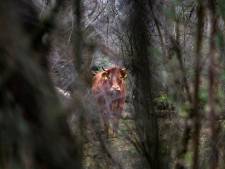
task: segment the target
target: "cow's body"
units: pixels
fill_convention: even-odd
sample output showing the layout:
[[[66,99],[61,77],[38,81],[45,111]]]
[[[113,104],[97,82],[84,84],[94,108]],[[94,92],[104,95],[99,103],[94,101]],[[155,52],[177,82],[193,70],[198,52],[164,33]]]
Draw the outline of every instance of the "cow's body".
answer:
[[[114,67],[109,69],[96,73],[93,79],[92,91],[96,99],[100,109],[101,113],[101,119],[102,123],[104,126],[105,131],[109,134],[110,124],[112,124],[113,133],[116,134],[117,132],[119,119],[123,110],[124,105],[125,101],[125,84],[124,79],[126,76],[126,71],[123,69],[116,67]]]

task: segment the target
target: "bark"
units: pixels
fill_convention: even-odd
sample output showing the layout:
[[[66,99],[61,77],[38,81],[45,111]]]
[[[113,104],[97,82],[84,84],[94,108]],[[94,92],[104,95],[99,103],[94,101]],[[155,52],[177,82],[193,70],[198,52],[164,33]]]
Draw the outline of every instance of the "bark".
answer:
[[[47,57],[34,49],[32,46],[34,38],[31,32],[38,30],[39,23],[37,18],[35,24],[32,24],[33,28],[30,27],[30,32],[25,31],[25,27],[29,23],[24,23],[18,10],[26,11],[26,8],[20,8],[24,1],[20,0],[17,5],[13,0],[8,1],[0,3],[0,16],[1,24],[0,31],[5,33],[0,35],[0,51],[1,55],[0,60],[0,110],[1,114],[0,125],[0,164],[1,168],[42,168],[51,169],[55,168],[59,169],[80,168],[80,164],[81,160],[76,147],[76,142],[72,137],[66,120],[66,116],[58,100],[51,81],[48,76],[48,73],[39,60],[42,57]],[[33,19],[24,21],[33,22]],[[28,13],[35,18],[37,16]]]
[[[195,70],[194,89],[193,108],[191,114],[191,116],[194,116],[193,136],[193,161],[192,168],[194,169],[198,169],[199,167],[199,146],[201,123],[200,105],[199,94],[200,83],[201,67],[201,52],[203,33],[202,35],[204,23],[204,9],[203,2],[200,0],[198,2],[197,16],[198,16],[197,34],[196,45],[196,50]]]
[[[217,29],[217,23],[218,21],[216,13],[216,2],[212,0],[209,0],[208,3],[209,14],[210,20],[210,39],[209,43],[210,47],[209,52],[209,64],[208,73],[209,79],[208,83],[209,87],[208,92],[209,96],[208,103],[209,107],[210,131],[210,145],[211,151],[209,164],[210,168],[211,169],[217,169],[218,167],[219,155],[219,151],[217,146],[218,144],[219,125],[217,122],[218,115],[215,108],[216,108],[216,96],[217,90],[216,92],[217,86],[216,79],[217,75],[216,70],[216,35],[218,30]]]
[[[158,124],[157,117],[154,111],[153,104],[153,94],[152,87],[153,83],[151,74],[152,69],[151,55],[149,52],[150,43],[149,32],[147,27],[148,19],[147,15],[148,11],[147,7],[148,3],[147,1],[133,1],[133,11],[130,15],[130,33],[131,39],[130,43],[132,51],[130,51],[131,55],[131,58],[128,58],[130,63],[131,71],[134,77],[135,88],[133,92],[134,93],[133,100],[136,117],[137,133],[139,137],[141,144],[141,150],[145,157],[151,169],[156,169],[160,168],[159,142],[158,129]]]

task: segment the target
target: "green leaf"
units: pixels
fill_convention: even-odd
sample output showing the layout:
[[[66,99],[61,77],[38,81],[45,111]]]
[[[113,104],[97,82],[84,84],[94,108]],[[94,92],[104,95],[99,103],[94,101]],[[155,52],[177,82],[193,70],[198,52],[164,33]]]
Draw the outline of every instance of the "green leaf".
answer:
[[[223,17],[225,17],[225,0],[218,0],[218,2],[216,3],[218,3],[217,7],[218,9],[217,10],[219,15]]]

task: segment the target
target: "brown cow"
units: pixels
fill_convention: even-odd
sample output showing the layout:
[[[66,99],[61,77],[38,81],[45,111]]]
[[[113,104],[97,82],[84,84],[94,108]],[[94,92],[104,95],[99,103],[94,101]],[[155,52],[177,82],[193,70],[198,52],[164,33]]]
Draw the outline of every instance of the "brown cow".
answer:
[[[103,71],[96,73],[93,78],[92,91],[96,99],[100,109],[101,113],[101,122],[107,135],[109,135],[111,130],[114,137],[117,132],[118,128],[119,119],[123,110],[124,105],[125,101],[125,84],[124,79],[127,75],[126,70],[117,67],[113,67],[108,69],[103,69]],[[109,129],[111,129],[112,126],[112,130]]]

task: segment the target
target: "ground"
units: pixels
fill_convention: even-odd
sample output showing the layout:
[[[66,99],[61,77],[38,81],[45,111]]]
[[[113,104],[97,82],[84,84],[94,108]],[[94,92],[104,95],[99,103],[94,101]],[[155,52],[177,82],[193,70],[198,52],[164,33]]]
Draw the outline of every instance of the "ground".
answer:
[[[143,160],[140,155],[136,150],[132,143],[129,141],[128,137],[130,132],[132,132],[132,129],[131,129],[134,124],[134,120],[127,118],[122,118],[120,121],[119,130],[118,135],[114,137],[110,136],[107,139],[102,131],[100,135],[101,139],[94,137],[85,143],[84,148],[84,163],[85,169],[111,169],[118,168],[127,169],[131,169],[140,168],[140,165],[143,165]]]

